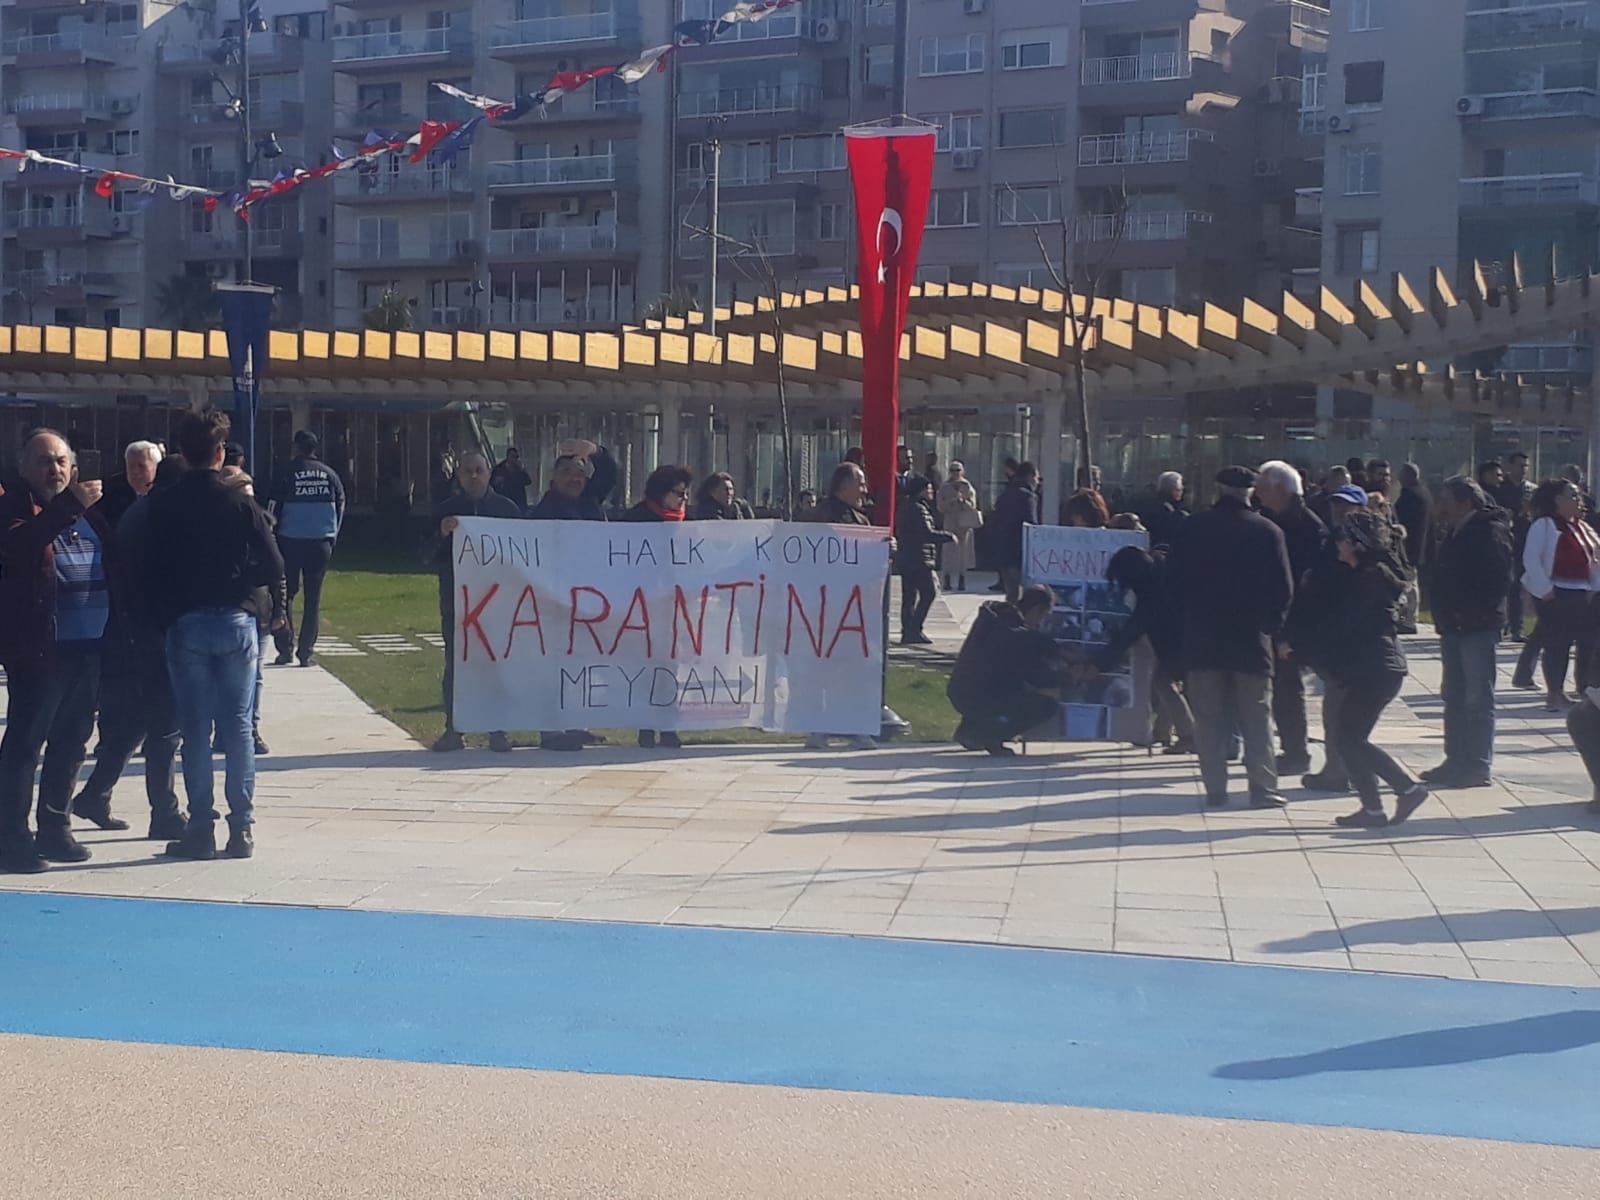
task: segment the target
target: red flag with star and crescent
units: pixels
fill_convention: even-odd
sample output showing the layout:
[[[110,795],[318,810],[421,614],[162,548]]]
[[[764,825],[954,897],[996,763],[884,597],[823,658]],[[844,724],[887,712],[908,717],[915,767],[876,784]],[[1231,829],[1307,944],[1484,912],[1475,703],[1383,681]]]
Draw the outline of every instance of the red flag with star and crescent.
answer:
[[[894,526],[896,448],[899,436],[899,351],[929,203],[935,152],[935,131],[925,127],[869,127],[844,131],[857,217],[859,318],[862,347],[862,441],[875,522]]]

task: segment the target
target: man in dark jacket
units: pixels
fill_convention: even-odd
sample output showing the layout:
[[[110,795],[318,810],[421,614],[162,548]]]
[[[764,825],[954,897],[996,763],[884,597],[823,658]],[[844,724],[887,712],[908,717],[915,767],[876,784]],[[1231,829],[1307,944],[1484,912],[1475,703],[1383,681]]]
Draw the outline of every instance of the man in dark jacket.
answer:
[[[1421,775],[1425,781],[1437,787],[1470,787],[1489,785],[1495,727],[1494,693],[1496,673],[1496,647],[1507,615],[1505,581],[1511,569],[1512,537],[1508,514],[1494,505],[1479,485],[1463,476],[1446,481],[1434,503],[1444,533],[1435,550],[1431,611],[1440,640],[1443,675],[1445,761]]]
[[[993,756],[1011,756],[1014,752],[1003,743],[1045,722],[1059,711],[1059,700],[1038,690],[1059,686],[1064,681],[1065,665],[1056,642],[1040,630],[1054,603],[1050,588],[1035,584],[1023,589],[1017,602],[989,601],[981,607],[957,657],[947,689],[948,699],[962,717],[954,738],[967,750],[985,750]]]
[[[491,487],[498,493],[510,499],[522,510],[527,506],[527,491],[533,481],[522,462],[518,447],[508,447],[504,458],[494,469],[491,475]]]
[[[1242,735],[1251,807],[1282,807],[1270,736],[1271,681],[1274,667],[1273,637],[1280,631],[1292,598],[1293,582],[1283,534],[1277,526],[1248,507],[1256,473],[1244,467],[1228,467],[1215,477],[1222,494],[1214,507],[1187,520],[1170,557],[1176,591],[1184,610],[1183,646],[1186,689],[1195,720],[1197,749],[1208,807],[1227,806],[1227,759],[1233,734]]]
[[[453,576],[453,536],[461,516],[516,518],[522,514],[515,502],[490,488],[491,468],[485,455],[469,451],[458,458],[456,476],[457,490],[438,505],[435,515],[438,523],[433,543],[432,562],[438,573],[440,624],[445,650],[442,690],[445,730],[432,746],[433,751],[448,752],[463,749],[464,740],[453,724],[455,649],[455,586]],[[509,752],[511,745],[505,731],[495,731],[490,735],[489,749],[499,752]],[[561,468],[558,464],[557,478],[561,478]]]
[[[82,862],[90,855],[70,834],[72,792],[93,725],[101,667],[101,650],[113,625],[113,565],[109,526],[94,509],[102,493],[100,482],[77,480],[73,453],[64,437],[52,430],[37,430],[24,442],[21,469],[23,486],[0,497],[0,660],[7,672],[8,707],[4,738],[0,745],[0,872],[37,873],[46,869],[47,861]],[[41,751],[44,759],[38,787],[37,840],[28,827]]]
[[[320,601],[323,584],[344,514],[345,496],[342,482],[334,471],[317,457],[320,441],[310,430],[301,430],[294,435],[294,458],[278,478],[267,508],[276,521],[276,537],[285,568],[287,606],[284,625],[275,632],[276,665],[286,665],[296,657],[301,667],[311,666],[320,625]],[[294,635],[292,608],[303,582],[304,602],[298,641]]]
[[[896,547],[894,555],[894,569],[901,578],[902,597],[901,612],[901,645],[928,645],[933,641],[924,632],[924,623],[937,593],[936,577],[939,547],[956,540],[955,534],[937,529],[932,508],[933,485],[925,478],[913,476],[913,487],[899,498],[896,514]]]
[[[1184,489],[1184,478],[1179,472],[1167,471],[1158,476],[1155,487],[1155,502],[1146,520],[1149,533],[1151,547],[1157,549],[1170,547],[1176,540],[1183,523],[1191,514],[1183,507]]]
[[[602,521],[606,519],[604,503],[616,486],[619,474],[617,465],[606,449],[587,442],[580,442],[556,459],[550,487],[538,503],[527,512],[528,518],[539,520],[579,520]]]
[[[210,410],[185,415],[178,428],[178,446],[188,468],[175,485],[149,498],[148,522],[137,565],[140,591],[156,624],[166,630],[166,656],[183,739],[182,762],[190,816],[183,836],[167,845],[166,853],[175,858],[206,860],[216,857],[212,732],[224,755],[229,834],[225,852],[231,859],[253,856],[255,753],[252,727],[260,646],[258,619],[253,609],[257,587],[277,588],[283,577],[283,563],[267,516],[246,493],[220,479],[230,425],[227,415]],[[282,612],[274,612],[268,625],[275,630],[285,622]]]
[[[153,485],[157,468],[164,456],[160,446],[151,441],[136,441],[129,444],[124,451],[124,472],[106,481],[102,499],[97,507],[100,514],[114,530],[137,499],[149,493]]]
[[[1007,600],[1015,603],[1020,595],[1023,558],[1024,526],[1041,524],[1037,469],[1030,461],[1018,465],[1007,486],[996,502],[989,526],[994,559]]]
[[[1327,528],[1303,501],[1303,482],[1298,471],[1286,462],[1275,460],[1261,465],[1254,490],[1263,514],[1282,531],[1293,581],[1297,587],[1310,571],[1328,558]],[[1281,745],[1276,767],[1279,774],[1301,775],[1310,771],[1306,704],[1302,665],[1294,660],[1281,636],[1274,641],[1275,660],[1271,709]]]
[[[119,577],[126,583],[127,645],[123,651],[104,658],[100,695],[99,738],[93,771],[72,805],[74,816],[94,823],[103,830],[128,829],[128,823],[111,815],[112,792],[136,750],[143,745],[145,791],[150,808],[149,839],[163,841],[181,839],[186,828],[176,789],[175,765],[180,739],[178,720],[166,661],[164,634],[150,617],[140,587],[140,574],[136,567],[145,542],[150,505],[149,496],[140,496],[121,518],[113,534],[113,545],[124,565]],[[151,496],[175,485],[184,469],[181,455],[165,457],[155,472]]]

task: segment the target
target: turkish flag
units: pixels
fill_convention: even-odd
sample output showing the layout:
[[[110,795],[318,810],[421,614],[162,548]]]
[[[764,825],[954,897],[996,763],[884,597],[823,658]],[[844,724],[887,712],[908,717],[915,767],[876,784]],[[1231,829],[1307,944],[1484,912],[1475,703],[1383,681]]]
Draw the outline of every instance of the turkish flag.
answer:
[[[862,343],[862,441],[875,521],[892,527],[894,521],[896,448],[899,436],[899,350],[930,197],[935,151],[935,131],[925,127],[871,127],[844,131],[855,202],[858,250],[859,320]]]

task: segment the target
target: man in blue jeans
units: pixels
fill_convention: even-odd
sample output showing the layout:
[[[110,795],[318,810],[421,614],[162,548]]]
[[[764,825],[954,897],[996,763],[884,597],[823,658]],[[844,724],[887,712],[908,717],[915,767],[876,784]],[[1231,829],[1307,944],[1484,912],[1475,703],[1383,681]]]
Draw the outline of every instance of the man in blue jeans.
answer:
[[[230,834],[224,853],[233,858],[251,857],[255,758],[251,724],[259,649],[257,619],[250,607],[258,586],[280,596],[283,563],[266,517],[251,497],[220,480],[230,426],[227,415],[209,410],[185,415],[179,425],[176,442],[188,468],[180,482],[150,498],[145,542],[140,560],[142,591],[154,622],[166,630],[167,662],[183,738],[183,775],[190,810],[183,838],[168,844],[166,854],[182,859],[210,859],[216,857],[214,784],[211,748],[213,730],[225,756],[225,786]],[[281,608],[272,613],[273,628],[283,625]]]
[[[1435,508],[1444,534],[1435,550],[1431,603],[1435,625],[1440,638],[1443,678],[1445,761],[1420,776],[1435,788],[1481,787],[1490,784],[1495,718],[1496,649],[1506,617],[1506,580],[1511,569],[1511,516],[1497,506],[1476,482],[1463,476],[1446,481],[1436,497]]]

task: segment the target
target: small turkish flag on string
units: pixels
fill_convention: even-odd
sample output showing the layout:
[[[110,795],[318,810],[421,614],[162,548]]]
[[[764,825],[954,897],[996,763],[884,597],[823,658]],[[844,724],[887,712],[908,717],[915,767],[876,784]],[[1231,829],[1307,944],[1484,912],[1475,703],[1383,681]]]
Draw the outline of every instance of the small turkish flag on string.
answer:
[[[113,196],[116,182],[122,176],[115,172],[107,172],[100,175],[95,182],[94,191],[100,197],[109,199]]]
[[[408,160],[413,164],[421,163],[427,156],[438,142],[460,127],[460,122],[443,122],[431,120],[424,120],[421,125],[417,134],[413,153]],[[412,142],[408,139],[408,146]]]

